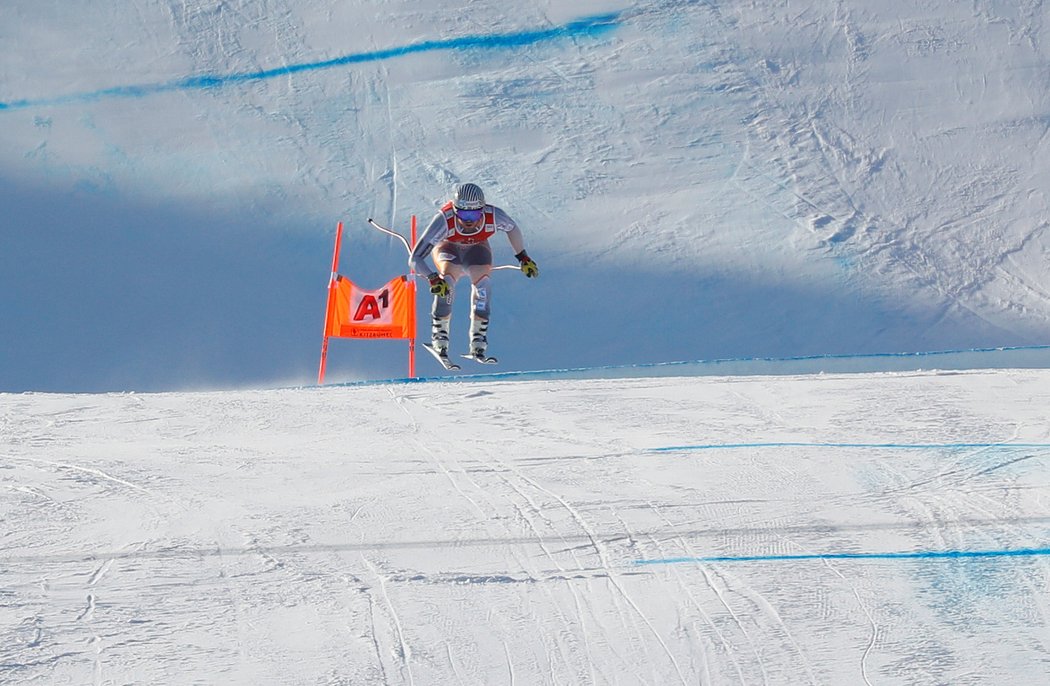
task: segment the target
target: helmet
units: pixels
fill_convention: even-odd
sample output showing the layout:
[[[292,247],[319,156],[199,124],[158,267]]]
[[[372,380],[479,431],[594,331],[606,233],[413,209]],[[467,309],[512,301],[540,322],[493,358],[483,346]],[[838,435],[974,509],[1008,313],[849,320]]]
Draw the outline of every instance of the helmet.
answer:
[[[482,190],[478,185],[471,183],[465,183],[457,186],[454,193],[453,202],[454,207],[458,209],[471,210],[483,209],[485,206],[485,198]]]

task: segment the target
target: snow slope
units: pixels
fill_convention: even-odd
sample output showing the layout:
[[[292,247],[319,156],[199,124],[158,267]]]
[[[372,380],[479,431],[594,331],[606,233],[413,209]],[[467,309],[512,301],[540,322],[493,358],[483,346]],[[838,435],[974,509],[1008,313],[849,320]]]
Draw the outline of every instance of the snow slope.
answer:
[[[325,684],[1040,684],[1050,672],[1048,479],[1050,375],[1045,369],[853,375],[455,382],[182,394],[0,394],[0,683]]]
[[[1047,7],[1043,2],[855,0],[472,2],[465,9],[424,1],[142,0],[115,4],[9,0],[0,6],[0,391],[70,391],[0,395],[0,683],[526,684],[987,684],[1041,682],[1048,673],[1048,510],[1050,286],[1046,272]],[[411,213],[426,218],[455,182],[473,179],[522,222],[543,274],[537,283],[499,272],[491,340],[505,374],[458,380],[277,389],[314,379],[334,222],[349,226],[341,271],[365,285],[381,283],[404,267],[401,246],[365,226],[368,216],[405,230]],[[404,343],[332,342],[329,379],[350,381],[403,375]],[[785,375],[922,366],[1000,370]],[[999,346],[1024,349],[906,356],[857,355]],[[142,394],[127,391],[247,386],[272,389]]]
[[[543,276],[535,283],[501,272],[496,282],[492,344],[509,370],[735,357],[912,351],[1043,344],[1050,342],[1050,284],[1047,280],[1047,7],[1043,2],[810,0],[471,2],[465,10],[427,1],[142,0],[116,5],[13,0],[0,5],[0,199],[0,314],[6,347],[0,358],[0,388],[8,390],[156,390],[307,382],[314,375],[334,224],[346,220],[350,238],[341,269],[364,285],[378,285],[404,268],[400,244],[367,228],[370,215],[406,232],[409,214],[426,219],[456,181],[476,180],[523,224]],[[332,379],[385,378],[403,374],[403,345],[338,342],[332,347]]]

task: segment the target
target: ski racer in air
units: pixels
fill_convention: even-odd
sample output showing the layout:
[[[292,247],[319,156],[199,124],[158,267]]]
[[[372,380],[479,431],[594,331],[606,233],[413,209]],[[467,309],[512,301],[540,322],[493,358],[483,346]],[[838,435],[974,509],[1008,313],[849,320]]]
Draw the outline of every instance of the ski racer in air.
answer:
[[[491,307],[491,274],[493,263],[492,250],[488,241],[498,232],[505,232],[525,277],[536,278],[539,272],[536,262],[525,251],[523,233],[514,220],[500,208],[486,203],[482,189],[473,182],[457,185],[452,199],[443,205],[413,247],[409,262],[418,274],[426,274],[433,296],[431,349],[446,368],[450,368],[448,361],[449,329],[456,281],[468,275],[472,284],[469,338],[469,356],[480,362],[495,363],[496,359],[487,356],[487,333]],[[434,262],[433,270],[426,262],[429,255]]]

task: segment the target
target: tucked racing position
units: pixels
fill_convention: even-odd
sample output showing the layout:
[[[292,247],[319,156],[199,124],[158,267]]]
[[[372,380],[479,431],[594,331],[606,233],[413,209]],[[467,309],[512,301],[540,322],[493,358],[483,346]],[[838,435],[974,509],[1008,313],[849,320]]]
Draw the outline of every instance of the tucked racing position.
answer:
[[[456,282],[468,275],[471,283],[471,307],[469,337],[469,356],[481,362],[494,363],[496,359],[487,356],[487,336],[491,307],[491,274],[493,266],[492,249],[488,241],[499,232],[505,232],[525,277],[536,278],[539,272],[537,265],[525,251],[523,233],[514,220],[501,208],[486,203],[482,188],[472,183],[457,185],[452,199],[443,205],[413,247],[409,262],[419,274],[426,274],[433,294],[431,344],[429,348],[446,368],[455,368],[448,360],[450,322]],[[426,262],[429,256],[433,262],[433,268]]]

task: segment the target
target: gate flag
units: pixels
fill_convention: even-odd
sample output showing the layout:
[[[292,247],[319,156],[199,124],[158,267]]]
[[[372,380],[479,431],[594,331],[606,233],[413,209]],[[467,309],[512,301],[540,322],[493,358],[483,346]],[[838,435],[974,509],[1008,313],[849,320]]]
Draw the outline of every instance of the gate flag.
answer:
[[[317,384],[324,384],[329,340],[331,337],[377,339],[409,339],[408,376],[415,379],[416,298],[415,273],[413,269],[406,275],[397,276],[375,291],[364,289],[337,273],[343,232],[343,222],[338,222],[327,294],[324,330]],[[401,235],[377,225],[369,219],[370,223],[399,239],[411,253],[411,244]],[[413,214],[410,226],[412,243],[416,241],[416,218]]]
[[[336,275],[328,303],[326,336],[333,337],[377,339],[411,339],[415,337],[416,324],[415,315],[415,293],[406,276],[399,275],[375,291],[361,288],[345,277]]]

